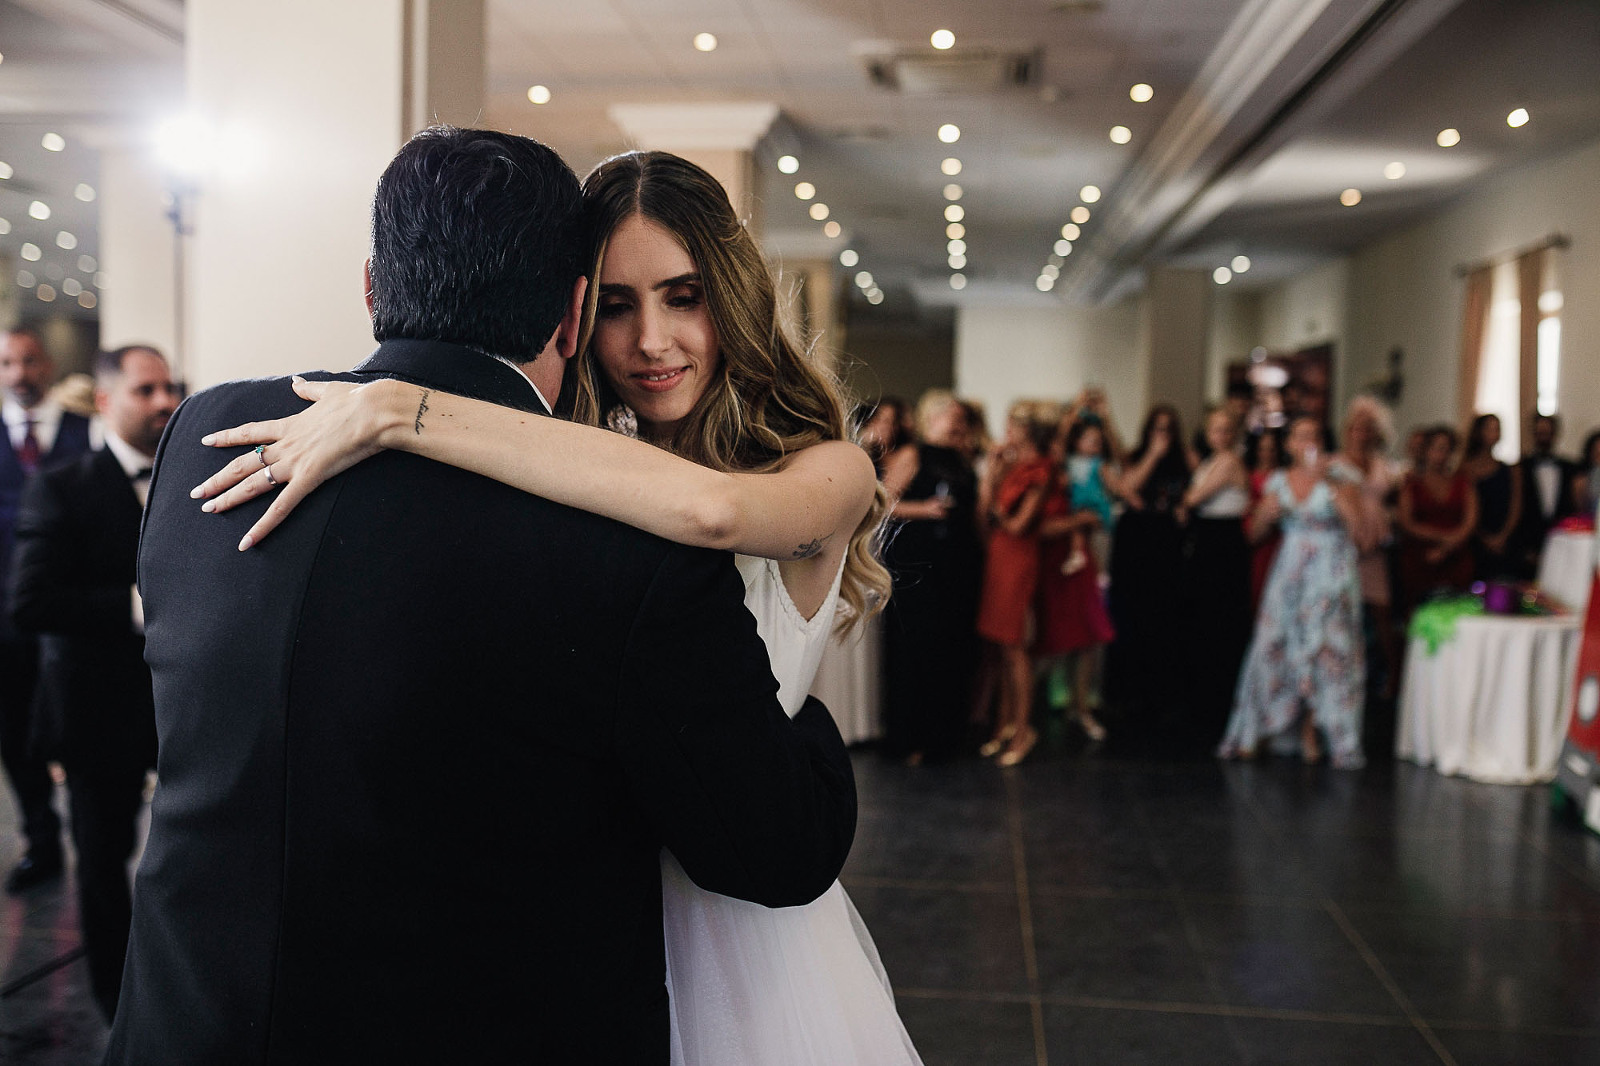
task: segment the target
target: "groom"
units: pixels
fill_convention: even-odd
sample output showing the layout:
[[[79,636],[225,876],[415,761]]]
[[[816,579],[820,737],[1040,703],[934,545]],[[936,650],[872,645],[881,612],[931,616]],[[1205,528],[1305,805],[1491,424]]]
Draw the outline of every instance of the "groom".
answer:
[[[193,397],[173,417],[156,464],[142,542],[140,571],[160,738],[159,785],[136,887],[133,932],[108,1063],[666,1063],[669,1055],[658,854],[664,844],[703,888],[775,907],[810,902],[838,876],[854,830],[854,790],[847,756],[826,711],[815,702],[787,720],[730,557],[680,546],[408,454],[386,451],[320,487],[262,547],[234,550],[263,505],[205,515],[188,492],[234,454],[200,446],[203,433],[301,408],[286,378],[226,384]],[[378,350],[344,380],[397,379],[488,400],[542,416],[573,353],[585,281],[579,277],[579,183],[553,151],[522,137],[437,127],[412,138],[383,174],[374,202],[370,301]]]

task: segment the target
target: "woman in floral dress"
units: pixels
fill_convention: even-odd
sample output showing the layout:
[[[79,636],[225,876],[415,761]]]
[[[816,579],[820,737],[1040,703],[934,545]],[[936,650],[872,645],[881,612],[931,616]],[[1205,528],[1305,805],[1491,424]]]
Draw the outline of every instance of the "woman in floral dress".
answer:
[[[1322,759],[1321,732],[1335,766],[1352,769],[1363,764],[1361,733],[1364,690],[1364,661],[1357,545],[1352,531],[1360,530],[1360,474],[1342,463],[1331,464],[1320,449],[1321,430],[1315,421],[1303,417],[1292,424],[1286,445],[1293,465],[1269,477],[1251,529],[1259,535],[1275,524],[1283,530],[1283,540],[1265,590],[1255,632],[1238,685],[1235,705],[1218,753],[1223,758],[1253,758],[1261,745],[1298,727],[1302,756],[1309,763]]]

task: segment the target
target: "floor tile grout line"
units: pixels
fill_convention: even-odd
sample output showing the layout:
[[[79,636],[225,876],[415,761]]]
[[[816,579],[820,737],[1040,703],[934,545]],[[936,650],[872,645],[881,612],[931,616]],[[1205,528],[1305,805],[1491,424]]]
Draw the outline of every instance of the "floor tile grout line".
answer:
[[[1036,1066],[1048,1066],[1048,1052],[1045,1033],[1035,937],[1027,872],[1027,863],[1021,806],[1018,794],[1017,774],[1005,774],[1005,785],[1008,827],[1010,832],[1025,974],[1029,989],[1029,1004],[1034,1038]]]
[[[1589,870],[1549,847],[1546,843],[1535,838],[1520,827],[1515,831],[1518,838],[1536,851],[1582,883],[1591,890],[1600,891],[1600,880]]]
[[[1043,994],[1038,998],[1046,1005],[1084,1009],[1192,1016],[1230,1017],[1384,1028],[1414,1029],[1414,1022],[1404,1014],[1383,1015],[1316,1011],[1222,1003],[1210,1004],[1169,1001],[1124,1000],[1087,996]],[[1600,1037],[1600,1027],[1537,1025],[1506,1026],[1463,1019],[1446,1019],[1428,1023],[1437,1030],[1585,1038]],[[938,989],[896,988],[896,996],[912,999],[993,1003],[1026,1004],[1033,998],[1028,993]]]
[[[1440,1040],[1432,1027],[1406,995],[1373,950],[1337,903],[1330,898],[1326,900],[1326,912],[1333,918],[1369,967],[1410,1020],[1415,1028],[1446,1066],[1459,1066],[1453,1056]]]

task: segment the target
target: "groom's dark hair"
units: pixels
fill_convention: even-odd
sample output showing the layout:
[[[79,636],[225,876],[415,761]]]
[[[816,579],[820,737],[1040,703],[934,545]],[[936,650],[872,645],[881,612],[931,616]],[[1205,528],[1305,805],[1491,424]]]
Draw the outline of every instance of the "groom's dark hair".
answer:
[[[381,176],[373,202],[371,264],[373,334],[378,341],[399,338],[447,341],[522,363],[534,359],[555,333],[581,270],[578,243],[582,192],[577,177],[552,149],[528,138],[493,131],[437,126],[418,133],[405,144]]]

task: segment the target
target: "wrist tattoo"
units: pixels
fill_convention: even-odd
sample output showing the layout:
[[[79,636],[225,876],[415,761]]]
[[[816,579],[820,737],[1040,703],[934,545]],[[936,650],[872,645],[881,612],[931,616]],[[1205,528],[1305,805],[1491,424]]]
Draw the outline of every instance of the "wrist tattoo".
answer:
[[[421,434],[423,427],[422,419],[424,414],[429,410],[427,399],[430,394],[430,390],[424,389],[421,394],[418,407],[414,421],[414,432],[417,436]]]

